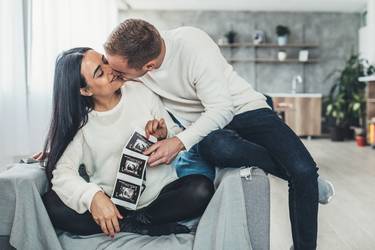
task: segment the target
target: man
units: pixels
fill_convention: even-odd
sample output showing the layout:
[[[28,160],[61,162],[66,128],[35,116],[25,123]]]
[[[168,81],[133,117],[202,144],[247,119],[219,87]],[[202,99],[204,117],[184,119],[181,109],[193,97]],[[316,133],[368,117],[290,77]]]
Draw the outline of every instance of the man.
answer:
[[[143,20],[129,19],[119,25],[109,37],[104,46],[108,62],[116,73],[126,79],[137,79],[155,92],[161,97],[166,108],[185,130],[172,138],[157,142],[144,153],[150,155],[149,162],[150,166],[171,162],[181,150],[198,153],[207,164],[220,167],[238,167],[248,165],[257,166],[274,175],[289,181],[289,207],[294,249],[316,249],[318,201],[317,166],[300,140],[287,125],[282,122],[267,104],[264,96],[253,89],[244,79],[239,76],[227,62],[216,45],[204,31],[190,27],[182,27],[159,34],[155,27]],[[155,120],[154,131],[159,126]]]

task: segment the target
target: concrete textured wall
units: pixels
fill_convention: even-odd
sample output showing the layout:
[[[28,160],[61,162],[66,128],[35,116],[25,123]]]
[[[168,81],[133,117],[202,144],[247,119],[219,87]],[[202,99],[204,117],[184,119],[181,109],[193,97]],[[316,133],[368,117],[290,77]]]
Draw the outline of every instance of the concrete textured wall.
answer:
[[[232,28],[239,34],[239,42],[252,42],[252,35],[256,29],[265,31],[269,42],[276,42],[275,27],[279,24],[288,26],[291,30],[290,43],[319,43],[319,48],[310,51],[310,57],[319,57],[320,61],[315,64],[302,64],[242,63],[233,63],[236,71],[258,90],[265,93],[287,93],[291,91],[292,80],[295,75],[303,75],[304,83],[300,90],[309,93],[320,93],[327,94],[332,84],[332,80],[325,81],[328,74],[334,70],[342,68],[346,60],[352,52],[357,53],[358,49],[358,32],[360,25],[360,16],[356,13],[317,13],[301,12],[297,13],[285,12],[213,11],[167,11],[133,10],[129,11],[120,11],[119,17],[121,21],[127,18],[141,18],[150,22],[161,30],[169,29],[184,25],[194,26],[203,29],[216,41]],[[231,56],[242,58],[254,58],[254,53],[257,53],[257,57],[277,57],[277,49],[266,49],[242,48],[234,49],[224,48],[222,53],[227,57]],[[288,57],[298,57],[298,49],[288,49]]]

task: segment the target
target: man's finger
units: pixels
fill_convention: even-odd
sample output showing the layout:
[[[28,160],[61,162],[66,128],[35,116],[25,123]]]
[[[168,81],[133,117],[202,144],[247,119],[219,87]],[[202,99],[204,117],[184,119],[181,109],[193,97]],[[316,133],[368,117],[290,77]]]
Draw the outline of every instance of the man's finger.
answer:
[[[158,142],[154,144],[144,151],[144,154],[147,155],[148,155],[157,150],[160,146],[160,145]]]
[[[149,138],[148,130],[149,124],[149,122],[147,122],[145,126],[145,132],[146,138]]]
[[[165,126],[166,128],[166,124],[164,119],[162,119],[164,118],[160,119],[160,124],[159,122],[160,127],[164,128]]]
[[[153,164],[157,161],[164,157],[159,151],[157,151],[149,157],[148,162],[149,166],[152,166],[150,167],[154,166]]]
[[[155,167],[162,164],[166,163],[168,161],[163,157],[160,158],[149,164],[150,166],[151,167]]]
[[[159,121],[158,120],[154,120],[152,130],[153,128],[153,132],[154,134],[157,130],[159,126]]]

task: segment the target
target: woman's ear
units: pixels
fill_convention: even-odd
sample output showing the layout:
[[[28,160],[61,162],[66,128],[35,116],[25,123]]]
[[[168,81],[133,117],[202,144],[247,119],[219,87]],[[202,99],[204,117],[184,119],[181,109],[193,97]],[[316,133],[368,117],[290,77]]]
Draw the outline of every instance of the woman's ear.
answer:
[[[80,94],[84,96],[91,96],[94,94],[88,89],[90,88],[85,87],[84,88],[80,88]]]

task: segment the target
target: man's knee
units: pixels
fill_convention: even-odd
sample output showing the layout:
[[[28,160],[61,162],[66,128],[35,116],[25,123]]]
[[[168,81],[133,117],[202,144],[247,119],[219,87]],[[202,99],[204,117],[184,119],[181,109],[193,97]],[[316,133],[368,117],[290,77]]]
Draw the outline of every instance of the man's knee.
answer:
[[[232,151],[231,142],[232,138],[239,137],[235,131],[227,129],[220,129],[212,132],[205,137],[198,145],[198,152],[201,157],[206,161],[212,164],[216,165],[218,160],[221,161],[225,161],[225,159],[232,156],[231,149]]]
[[[314,166],[308,165],[302,166],[300,165],[299,167],[295,169],[292,173],[292,180],[296,181],[294,182],[302,183],[317,182],[318,175],[317,172],[317,168]]]

